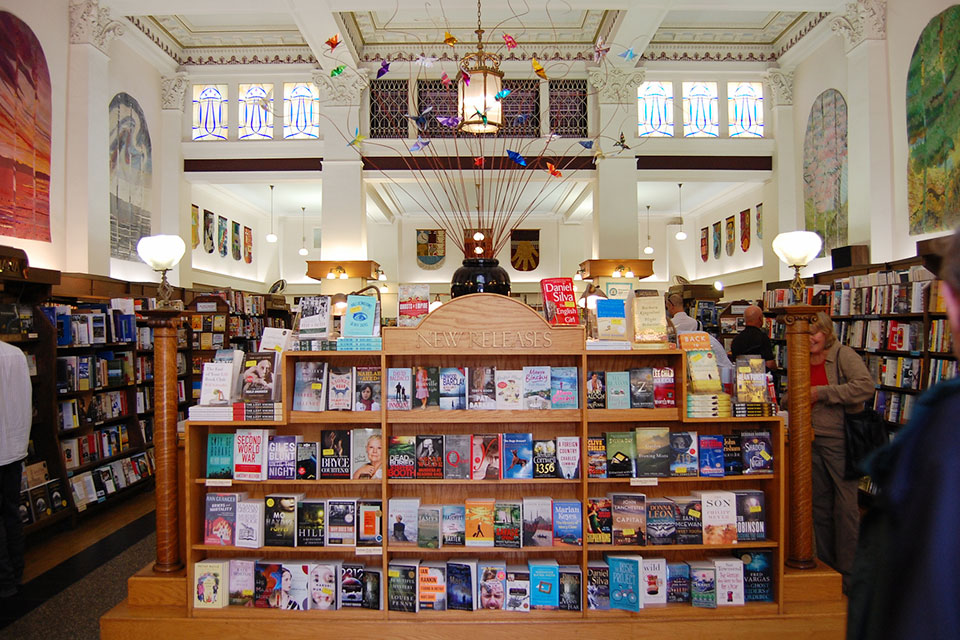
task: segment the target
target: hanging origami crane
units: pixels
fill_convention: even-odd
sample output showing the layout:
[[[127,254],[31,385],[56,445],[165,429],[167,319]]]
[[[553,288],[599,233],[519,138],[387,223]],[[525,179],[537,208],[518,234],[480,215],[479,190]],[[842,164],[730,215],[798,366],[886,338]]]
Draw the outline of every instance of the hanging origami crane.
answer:
[[[335,34],[335,35],[326,40],[325,44],[330,47],[331,52],[337,48],[341,43],[339,39],[339,34]]]
[[[507,151],[508,158],[512,160],[516,163],[521,166],[527,166],[526,160],[524,158],[520,153],[508,149]]]
[[[435,117],[439,123],[444,126],[452,128],[458,126],[461,120],[459,116],[448,117],[440,116]]]
[[[614,142],[614,147],[619,147],[623,150],[627,150],[631,148],[630,146],[626,145],[625,137],[623,132],[621,132],[618,141]]]
[[[551,176],[556,177],[562,177],[562,173],[558,170],[555,165],[551,163],[547,163],[547,170]]]
[[[359,134],[359,128],[356,128],[354,138],[349,142],[347,146],[358,146],[366,136]]]
[[[330,76],[333,77],[339,76],[341,74],[345,71],[346,67],[345,65],[341,65],[331,70]]]
[[[551,131],[547,137],[547,143],[552,142],[561,138],[561,136],[555,131]]]
[[[412,152],[420,151],[430,144],[432,142],[429,140],[424,140],[422,137],[418,136],[417,141],[408,149]]]
[[[472,160],[474,161],[474,166],[482,168],[484,165],[484,157],[482,156],[478,156],[480,157],[476,157]]]
[[[428,119],[428,114],[433,110],[433,106],[428,106],[421,112],[417,115],[406,114],[405,118],[406,117],[414,122],[419,130],[424,130],[426,126]]]
[[[458,75],[459,80],[463,81],[465,86],[469,86],[471,77],[469,73],[465,70],[461,69]]]
[[[486,110],[482,111],[482,113],[479,109],[475,109],[475,113],[472,115],[479,116],[485,126],[486,125],[488,124],[488,119],[486,114]]]
[[[542,79],[546,80],[548,79],[543,66],[539,62],[535,57],[532,60],[532,67],[536,75]]]
[[[426,68],[431,68],[436,61],[437,61],[437,57],[425,56],[420,54],[415,61],[419,66]]]
[[[458,43],[458,39],[454,36],[448,32],[445,32],[443,43],[448,45],[452,47]]]
[[[611,47],[603,47],[603,38],[599,37],[595,45],[594,62],[599,63],[605,56],[609,51]]]
[[[503,89],[494,95],[494,99],[499,101],[511,94],[511,89]]]
[[[583,148],[588,149],[592,149],[594,144],[594,140],[583,140],[579,141],[579,143]]]
[[[515,40],[510,34],[505,34],[502,36],[508,50],[512,49],[517,47],[517,44]]]
[[[446,72],[444,72],[441,77],[441,83],[444,87],[448,88],[450,85],[452,81],[451,79]]]
[[[636,55],[632,47],[622,53],[617,55],[629,61],[635,59]]]
[[[381,78],[384,75],[389,72],[390,68],[390,63],[386,60],[381,61],[381,66],[376,75],[377,79]]]
[[[530,118],[530,114],[526,113],[522,113],[514,117],[513,122],[514,125],[518,125],[523,124]]]

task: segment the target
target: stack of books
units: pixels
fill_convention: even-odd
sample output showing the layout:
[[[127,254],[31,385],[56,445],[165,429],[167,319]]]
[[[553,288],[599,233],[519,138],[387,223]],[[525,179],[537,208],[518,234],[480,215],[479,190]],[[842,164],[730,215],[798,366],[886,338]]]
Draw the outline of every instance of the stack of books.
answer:
[[[732,403],[729,395],[725,393],[717,393],[715,394],[694,394],[688,395],[687,402],[687,417],[693,418],[732,417]]]

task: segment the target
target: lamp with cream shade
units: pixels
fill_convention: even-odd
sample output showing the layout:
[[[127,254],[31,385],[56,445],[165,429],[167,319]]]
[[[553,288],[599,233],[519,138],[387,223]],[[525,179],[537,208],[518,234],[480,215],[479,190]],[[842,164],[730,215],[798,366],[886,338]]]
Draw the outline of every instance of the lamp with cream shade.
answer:
[[[185,244],[182,238],[176,235],[169,235],[161,234],[152,236],[145,236],[140,239],[137,245],[137,251],[140,258],[154,270],[161,272],[161,280],[158,289],[158,307],[163,308],[169,308],[172,289],[167,280],[166,273],[179,263],[185,252]]]
[[[817,233],[808,231],[794,231],[779,234],[773,239],[772,247],[775,253],[782,262],[796,271],[790,287],[796,301],[802,301],[805,286],[800,274],[800,270],[815,258],[819,253],[822,247],[822,239]]]

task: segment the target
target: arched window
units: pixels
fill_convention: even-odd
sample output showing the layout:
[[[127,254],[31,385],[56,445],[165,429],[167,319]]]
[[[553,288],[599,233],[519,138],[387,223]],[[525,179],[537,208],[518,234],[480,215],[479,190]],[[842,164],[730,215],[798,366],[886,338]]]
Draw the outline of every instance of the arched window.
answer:
[[[847,143],[847,108],[843,96],[835,89],[827,89],[815,99],[809,115],[804,142],[804,162],[803,167],[804,189],[805,230],[817,232],[823,239],[823,256],[829,255],[830,249],[847,245],[848,231],[848,207],[847,200],[848,178]]]
[[[125,93],[118,93],[112,100],[109,107],[110,136],[109,140],[110,220],[111,257],[135,261],[139,259],[136,249],[140,237],[151,235],[152,144],[145,116],[137,100]]]

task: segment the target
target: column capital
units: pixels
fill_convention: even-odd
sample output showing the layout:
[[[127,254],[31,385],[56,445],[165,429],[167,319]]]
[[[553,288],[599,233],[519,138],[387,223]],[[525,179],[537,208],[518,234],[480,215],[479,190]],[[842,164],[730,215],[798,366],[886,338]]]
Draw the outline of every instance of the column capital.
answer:
[[[831,29],[844,38],[846,52],[848,53],[865,40],[886,40],[886,0],[858,0],[846,5],[844,14],[834,17],[831,21]]]
[[[99,0],[72,0],[69,8],[70,16],[70,44],[91,44],[105,54],[110,41],[114,38],[124,35],[124,27],[122,22],[111,18],[109,8],[99,7]]]
[[[368,84],[368,73],[366,69],[355,69],[349,68],[340,75],[335,77],[330,77],[329,71],[318,69],[313,70],[312,79],[319,90],[321,101],[334,106],[359,106],[361,97]]]
[[[161,76],[161,106],[163,110],[172,110],[183,111],[184,107],[184,98],[188,82],[186,72],[179,72],[173,75],[165,75]]]
[[[597,89],[600,103],[611,104],[625,104],[637,99],[637,87],[645,80],[645,69],[639,68],[625,70],[615,66],[608,66],[601,70],[594,70],[589,73],[590,84]]]
[[[774,106],[792,106],[793,102],[793,97],[792,93],[793,89],[794,74],[779,68],[769,68],[764,75],[764,82],[769,87],[773,98],[772,102]]]

